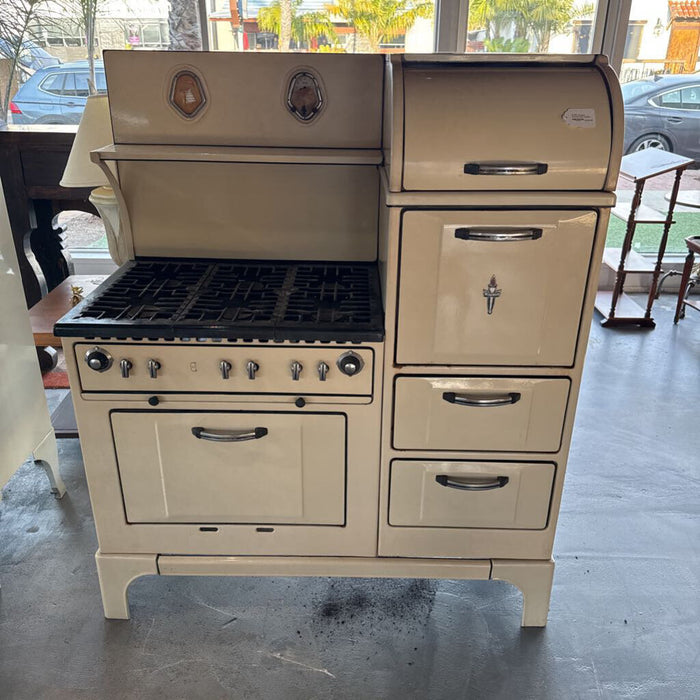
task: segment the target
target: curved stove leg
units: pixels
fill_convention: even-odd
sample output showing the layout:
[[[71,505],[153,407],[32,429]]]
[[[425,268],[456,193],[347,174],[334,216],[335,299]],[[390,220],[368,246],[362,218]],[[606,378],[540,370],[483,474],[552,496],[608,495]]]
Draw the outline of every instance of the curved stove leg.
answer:
[[[59,471],[59,463],[55,434],[51,431],[34,450],[32,455],[35,465],[42,467],[45,471],[50,483],[51,491],[57,499],[62,498],[66,490]]]
[[[129,585],[135,579],[144,575],[158,574],[156,555],[152,554],[140,555],[116,555],[102,554],[99,549],[95,555],[105,618],[111,619],[130,619],[127,593]]]
[[[491,578],[506,581],[519,588],[523,596],[523,610],[521,626],[526,627],[546,627],[554,568],[554,561],[528,560],[492,560]]]

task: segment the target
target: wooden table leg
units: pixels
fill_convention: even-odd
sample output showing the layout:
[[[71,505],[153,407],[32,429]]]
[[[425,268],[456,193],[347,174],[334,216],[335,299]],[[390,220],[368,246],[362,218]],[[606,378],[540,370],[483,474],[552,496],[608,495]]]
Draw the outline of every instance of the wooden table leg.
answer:
[[[684,317],[684,302],[688,292],[688,286],[694,262],[694,252],[690,249],[686,258],[681,278],[676,309],[674,319],[674,324],[678,323],[679,319]]]

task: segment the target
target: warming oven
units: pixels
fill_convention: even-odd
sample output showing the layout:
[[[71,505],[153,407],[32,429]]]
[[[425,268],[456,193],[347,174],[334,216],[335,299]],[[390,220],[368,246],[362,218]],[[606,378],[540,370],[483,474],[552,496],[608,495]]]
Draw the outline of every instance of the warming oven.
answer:
[[[620,88],[603,58],[430,56],[426,57],[351,55],[105,52],[114,143],[93,153],[113,186],[120,205],[121,234],[130,260],[55,326],[64,343],[99,542],[97,562],[106,617],[128,618],[127,586],[137,575],[156,574],[403,576],[509,580],[524,591],[523,625],[545,625],[553,567],[551,552],[601,252],[620,154],[622,129]]]

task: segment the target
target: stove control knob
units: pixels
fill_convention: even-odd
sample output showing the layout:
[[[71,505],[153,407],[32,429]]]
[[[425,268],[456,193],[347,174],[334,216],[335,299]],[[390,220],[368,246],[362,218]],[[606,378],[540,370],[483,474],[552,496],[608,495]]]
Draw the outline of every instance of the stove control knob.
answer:
[[[251,360],[247,362],[246,369],[248,377],[251,381],[255,379],[256,373],[259,369],[259,364]]]
[[[109,353],[100,347],[93,347],[85,353],[85,360],[88,366],[93,370],[99,372],[103,372],[109,369],[112,365],[113,359]]]
[[[319,381],[326,381],[327,375],[329,368],[328,364],[322,360],[318,365],[317,370],[318,368]]]
[[[161,368],[161,363],[158,361],[153,359],[149,359],[147,365],[150,377],[156,380],[158,372]]]
[[[293,361],[290,365],[290,368],[293,381],[298,381],[301,373],[303,369],[303,365],[297,361]]]
[[[229,379],[231,368],[232,370],[232,364],[228,361],[222,360],[219,364],[222,379],[226,380]]]
[[[361,371],[364,365],[362,358],[359,355],[352,351],[348,351],[340,356],[337,361],[337,366],[342,372],[348,376],[353,376]]]
[[[120,362],[120,370],[122,378],[129,378],[130,372],[133,366],[131,361],[127,359],[121,359]]]

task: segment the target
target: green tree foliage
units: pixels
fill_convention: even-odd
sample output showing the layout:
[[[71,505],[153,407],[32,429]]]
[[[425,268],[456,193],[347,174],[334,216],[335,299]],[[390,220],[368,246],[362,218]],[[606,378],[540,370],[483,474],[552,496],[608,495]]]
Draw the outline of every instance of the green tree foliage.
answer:
[[[289,0],[291,9],[289,33],[288,37],[298,45],[304,44],[308,45],[313,40],[323,36],[334,42],[336,36],[332,22],[326,12],[314,12],[300,13],[299,9],[303,0]],[[283,14],[280,0],[274,0],[270,5],[259,10],[257,21],[259,28],[263,31],[277,34],[280,39],[279,48],[284,51],[289,49],[290,42],[284,39],[282,30]]]
[[[381,43],[386,43],[397,37],[402,35],[420,18],[429,18],[433,16],[434,10],[434,3],[421,0],[337,0],[325,7],[332,17],[338,17],[343,19],[367,40],[371,51],[378,52]]]
[[[486,29],[489,42],[485,42],[487,49],[501,51],[502,48],[487,48],[491,46],[500,46],[499,39],[505,41],[504,33],[513,28],[513,46],[518,39],[527,40],[530,36],[534,42],[533,51],[540,53],[547,52],[552,35],[565,32],[573,19],[592,14],[594,7],[591,3],[581,7],[575,7],[575,0],[472,0],[470,4],[469,29]]]

